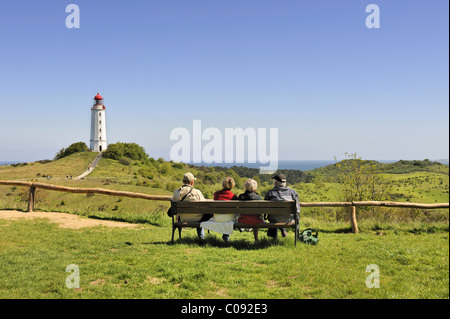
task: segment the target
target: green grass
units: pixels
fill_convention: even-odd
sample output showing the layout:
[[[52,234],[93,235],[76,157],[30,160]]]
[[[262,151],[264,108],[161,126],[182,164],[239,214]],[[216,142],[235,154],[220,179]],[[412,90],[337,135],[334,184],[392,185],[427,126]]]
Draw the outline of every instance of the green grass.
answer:
[[[25,163],[26,165],[14,167],[10,165],[0,165],[0,179],[5,180],[32,179],[36,179],[40,181],[47,180],[46,176],[49,175],[53,178],[60,179],[65,179],[68,175],[74,177],[80,174],[87,169],[88,166],[99,153],[93,152],[85,152],[81,153],[75,153],[56,161],[52,161],[48,163],[41,163],[37,162]]]
[[[425,171],[400,174],[384,174],[384,176],[389,183],[390,187],[389,193],[393,201],[413,202],[424,203],[449,202],[449,184],[448,165],[446,173],[426,172]],[[306,202],[311,201],[342,201],[342,191],[340,183],[326,182],[321,184],[311,183],[301,183],[293,185],[293,188],[300,194],[301,200]]]
[[[138,223],[156,223],[168,225],[169,220],[161,220],[159,213],[166,212],[171,203],[163,201],[152,201],[139,199],[93,194],[78,194],[38,190],[36,192],[37,200],[35,206],[35,211],[66,212],[88,217]],[[123,185],[114,183],[85,180],[52,180],[51,184],[85,188],[103,188],[143,193],[157,195],[171,195],[172,193],[164,190],[132,185]],[[6,209],[27,210],[27,189],[23,187],[0,187],[0,209]]]
[[[448,231],[416,235],[409,233],[379,235],[367,233],[357,235],[346,233],[334,228],[323,229],[319,236],[321,242],[316,246],[308,246],[300,243],[295,248],[292,235],[275,242],[269,241],[262,231],[260,244],[252,243],[252,234],[235,232],[230,243],[223,243],[216,234],[210,233],[201,245],[195,237],[195,230],[183,231],[183,238],[170,246],[170,228],[144,225],[138,229],[125,229],[100,227],[75,230],[63,229],[44,220],[32,221],[16,221],[0,220],[0,298],[214,298],[261,299],[322,298],[449,298],[449,260]],[[65,286],[66,266],[76,264],[80,270],[80,288],[70,289]],[[377,264],[380,270],[380,288],[368,289],[364,281],[368,275],[365,270],[369,264]]]
[[[165,202],[97,195],[74,194],[37,190],[35,210],[65,212],[88,217],[140,223],[139,229],[126,229],[99,227],[76,230],[62,229],[46,220],[24,221],[0,220],[0,298],[253,298],[257,299],[324,298],[449,298],[449,210],[433,210],[401,209],[380,207],[375,209],[358,208],[357,215],[360,234],[351,234],[348,210],[335,208],[303,208],[301,212],[301,229],[311,227],[320,229],[318,246],[294,245],[293,236],[273,242],[261,231],[259,244],[254,244],[252,232],[234,233],[229,244],[223,242],[218,234],[210,233],[205,242],[199,244],[192,229],[183,231],[183,238],[174,245],[169,244],[171,235],[170,220],[165,214],[169,204]],[[92,161],[97,153],[85,152],[48,163],[30,163],[19,167],[0,166],[0,179],[35,179],[53,184],[75,187],[96,187],[169,196],[178,185],[184,172],[190,170],[199,178],[197,185],[209,199],[220,187],[220,181],[226,174],[209,169],[156,161],[149,167],[136,162],[131,165],[123,165],[116,161],[102,158],[97,168],[84,180],[67,180],[66,175],[77,175]],[[448,165],[435,171],[408,172],[403,174],[384,174],[391,184],[394,200],[427,203],[448,202]],[[292,186],[298,191],[301,201],[340,201],[341,185],[331,182],[317,183],[300,183]],[[26,210],[27,205],[27,189],[19,187],[1,186],[0,191],[0,209]],[[66,267],[73,263],[80,267],[81,286],[78,290],[65,287]],[[365,286],[366,268],[370,264],[377,264],[380,269],[380,289],[370,289]],[[260,188],[261,192],[271,187],[265,182]],[[237,187],[234,192],[241,193],[243,187]],[[52,176],[51,180],[41,177],[48,174]]]

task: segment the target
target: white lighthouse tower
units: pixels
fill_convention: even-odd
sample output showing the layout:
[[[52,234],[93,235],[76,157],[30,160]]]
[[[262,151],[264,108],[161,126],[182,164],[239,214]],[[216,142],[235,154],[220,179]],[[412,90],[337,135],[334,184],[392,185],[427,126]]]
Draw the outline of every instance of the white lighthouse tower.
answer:
[[[105,107],[103,104],[103,98],[98,92],[94,99],[94,104],[91,109],[91,126],[90,149],[91,151],[100,152],[105,151],[107,147],[106,134],[106,124]]]

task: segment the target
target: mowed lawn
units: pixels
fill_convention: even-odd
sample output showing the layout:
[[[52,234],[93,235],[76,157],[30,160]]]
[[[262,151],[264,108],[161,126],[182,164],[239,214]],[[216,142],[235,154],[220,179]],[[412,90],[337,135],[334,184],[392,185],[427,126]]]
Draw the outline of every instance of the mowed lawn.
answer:
[[[76,229],[62,228],[46,219],[22,220],[0,219],[0,298],[149,298],[154,299],[177,298],[185,299],[206,298],[247,298],[251,299],[328,298],[449,298],[449,231],[419,232],[414,233],[406,231],[379,233],[371,231],[354,234],[344,232],[338,227],[321,227],[320,240],[318,246],[310,246],[300,243],[294,248],[293,232],[276,242],[266,239],[265,230],[261,232],[259,244],[253,243],[251,232],[234,233],[229,244],[224,243],[217,234],[211,233],[203,243],[199,243],[195,237],[195,230],[184,230],[182,239],[170,245],[171,227],[141,224],[133,228],[119,228],[102,226]],[[367,288],[366,283],[366,266],[376,264],[379,269],[379,288]],[[72,274],[65,270],[68,265],[76,265],[80,272],[80,288],[70,288],[66,287],[66,278]]]

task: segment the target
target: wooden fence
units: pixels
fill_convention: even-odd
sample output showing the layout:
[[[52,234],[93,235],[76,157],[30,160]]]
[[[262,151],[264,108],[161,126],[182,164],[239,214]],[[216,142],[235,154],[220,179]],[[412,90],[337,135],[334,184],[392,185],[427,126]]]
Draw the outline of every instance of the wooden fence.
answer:
[[[149,200],[170,201],[173,196],[153,195],[123,191],[118,191],[99,188],[77,188],[54,185],[43,183],[33,182],[0,180],[0,185],[4,185],[24,187],[28,187],[29,191],[28,206],[27,211],[31,213],[34,209],[35,195],[36,188],[53,191],[73,193],[98,194],[144,199]],[[378,206],[404,208],[435,209],[442,209],[449,208],[449,203],[443,203],[429,204],[402,202],[378,201],[353,201],[351,202],[300,202],[300,207],[349,207],[352,229],[353,233],[358,233],[358,228],[356,216],[356,207],[361,206]]]

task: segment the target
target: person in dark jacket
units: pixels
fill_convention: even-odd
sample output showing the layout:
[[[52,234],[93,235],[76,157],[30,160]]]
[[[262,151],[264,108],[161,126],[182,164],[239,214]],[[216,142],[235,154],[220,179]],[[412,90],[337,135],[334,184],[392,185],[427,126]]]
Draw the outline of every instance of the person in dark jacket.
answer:
[[[298,215],[300,211],[299,197],[296,191],[286,186],[286,176],[283,174],[278,174],[273,177],[274,183],[274,187],[265,195],[265,200],[278,201],[284,201],[293,200],[296,202],[297,210]],[[268,219],[270,223],[276,223],[278,222],[289,223],[293,222],[295,216],[290,215],[290,216],[283,215],[269,214]],[[276,239],[278,234],[278,229],[274,228],[270,228],[267,232],[268,236]],[[282,236],[286,237],[288,232],[284,229],[280,229]]]
[[[238,200],[262,200],[262,197],[256,192],[257,186],[257,182],[252,179],[248,179],[244,184],[246,191],[238,196]],[[239,218],[238,217],[238,222],[250,225],[258,224],[263,222],[261,215],[255,214],[241,214]],[[254,228],[253,230],[255,242],[258,242],[258,228]]]

